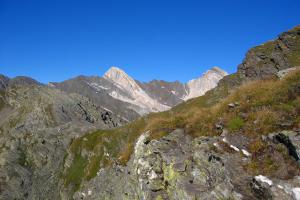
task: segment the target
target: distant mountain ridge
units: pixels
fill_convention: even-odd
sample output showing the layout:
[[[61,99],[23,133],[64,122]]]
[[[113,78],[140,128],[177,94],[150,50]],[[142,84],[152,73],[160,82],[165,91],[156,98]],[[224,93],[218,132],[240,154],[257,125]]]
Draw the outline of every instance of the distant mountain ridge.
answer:
[[[213,67],[198,78],[192,80],[187,83],[181,83],[177,81],[173,82],[169,82],[158,80],[154,80],[148,83],[138,81],[129,76],[126,72],[119,68],[113,66],[105,73],[103,77],[89,77],[81,76],[59,83],[50,83],[51,86],[70,93],[77,93],[87,97],[95,101],[98,105],[102,105],[111,112],[116,113],[130,120],[142,115],[152,112],[158,112],[167,110],[189,99],[203,95],[209,90],[217,86],[219,80],[228,74],[228,73],[217,67]]]

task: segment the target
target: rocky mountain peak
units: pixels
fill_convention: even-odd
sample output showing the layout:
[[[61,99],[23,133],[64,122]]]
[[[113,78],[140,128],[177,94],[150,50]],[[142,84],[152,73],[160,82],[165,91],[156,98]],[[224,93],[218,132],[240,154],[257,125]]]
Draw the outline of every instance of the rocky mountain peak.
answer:
[[[156,100],[152,98],[139,86],[137,82],[122,70],[120,68],[116,67],[112,67],[104,74],[103,78],[111,82],[117,87],[122,90],[125,95],[126,93],[129,98],[128,98],[119,94],[119,93],[115,91],[111,91],[109,94],[113,97],[115,98],[140,107],[141,108],[138,112],[141,114],[145,114],[151,112],[163,111],[168,109],[171,108],[167,106],[160,103]]]
[[[228,75],[228,73],[220,68],[216,66],[213,67],[206,72],[207,73],[208,72],[212,72],[217,73],[224,76]]]
[[[117,76],[122,74],[123,75],[127,75],[123,70],[115,66],[111,66],[113,67],[110,67],[104,75],[104,77],[112,77]]]
[[[123,77],[129,77],[129,75],[123,70],[117,67],[113,66],[109,68],[105,73],[103,77],[109,79],[115,80],[119,79]]]
[[[187,82],[186,86],[187,90],[187,94],[184,98],[184,100],[186,100],[197,97],[203,95],[209,90],[217,86],[218,82],[225,76],[228,75],[227,72],[226,72],[218,67],[215,66],[208,70],[201,76],[199,78],[193,79]]]
[[[119,86],[125,89],[130,90],[140,90],[140,88],[136,82],[135,83],[134,79],[129,76],[126,72],[119,68],[114,66],[112,66],[104,75],[103,77],[106,79],[111,81],[115,83]]]

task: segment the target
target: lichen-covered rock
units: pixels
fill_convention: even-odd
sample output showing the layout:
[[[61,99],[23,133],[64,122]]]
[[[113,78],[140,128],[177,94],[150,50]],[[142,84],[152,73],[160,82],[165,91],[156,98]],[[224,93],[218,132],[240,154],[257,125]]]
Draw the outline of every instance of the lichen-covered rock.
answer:
[[[294,179],[284,180],[273,178],[271,179],[262,175],[254,176],[246,171],[244,166],[251,161],[251,155],[246,155],[242,152],[250,153],[245,149],[249,141],[245,138],[239,138],[242,140],[239,145],[237,139],[238,135],[229,135],[218,137],[203,137],[193,138],[188,135],[181,129],[177,129],[168,135],[157,140],[149,141],[149,132],[142,134],[137,141],[131,159],[125,167],[115,164],[110,168],[105,168],[100,170],[97,177],[88,182],[85,182],[80,190],[74,194],[74,199],[110,199],[114,200],[129,199],[134,199],[153,200],[162,199],[179,200],[184,199],[188,200],[203,199],[209,200],[214,199],[292,199],[297,193],[297,189],[300,183],[298,177],[294,177]],[[225,143],[228,147],[231,151],[224,149]],[[238,151],[234,150],[232,146],[240,150]]]

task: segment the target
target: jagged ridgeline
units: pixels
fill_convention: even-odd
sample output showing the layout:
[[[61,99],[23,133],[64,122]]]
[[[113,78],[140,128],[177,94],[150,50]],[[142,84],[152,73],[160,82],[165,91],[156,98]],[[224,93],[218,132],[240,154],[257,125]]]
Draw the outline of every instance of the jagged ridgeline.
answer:
[[[149,83],[142,83],[131,78],[123,71],[117,68],[112,68],[102,77],[88,77],[80,76],[63,82],[44,85],[26,77],[8,78],[0,75],[0,199],[133,199],[281,199],[300,199],[300,169],[299,165],[300,145],[300,26],[279,35],[277,39],[250,49],[236,73],[226,76],[226,72],[216,68],[209,69],[201,78],[192,80],[185,84],[177,82],[153,81]],[[122,85],[115,84],[121,81]]]

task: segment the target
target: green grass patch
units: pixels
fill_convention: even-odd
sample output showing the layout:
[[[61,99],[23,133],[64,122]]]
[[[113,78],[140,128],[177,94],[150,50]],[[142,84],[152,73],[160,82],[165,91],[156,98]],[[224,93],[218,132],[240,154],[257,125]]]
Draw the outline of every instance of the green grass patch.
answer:
[[[229,130],[234,131],[240,130],[244,125],[245,124],[243,119],[240,118],[240,117],[236,117],[232,119],[228,122],[227,128],[228,126]]]
[[[65,179],[65,185],[69,186],[69,184],[72,184],[73,188],[72,187],[73,191],[77,191],[80,187],[82,179],[84,176],[84,171],[85,167],[87,164],[88,163],[86,158],[84,158],[79,154],[75,154],[75,156],[74,160],[72,164],[68,170],[66,176],[64,177]]]

